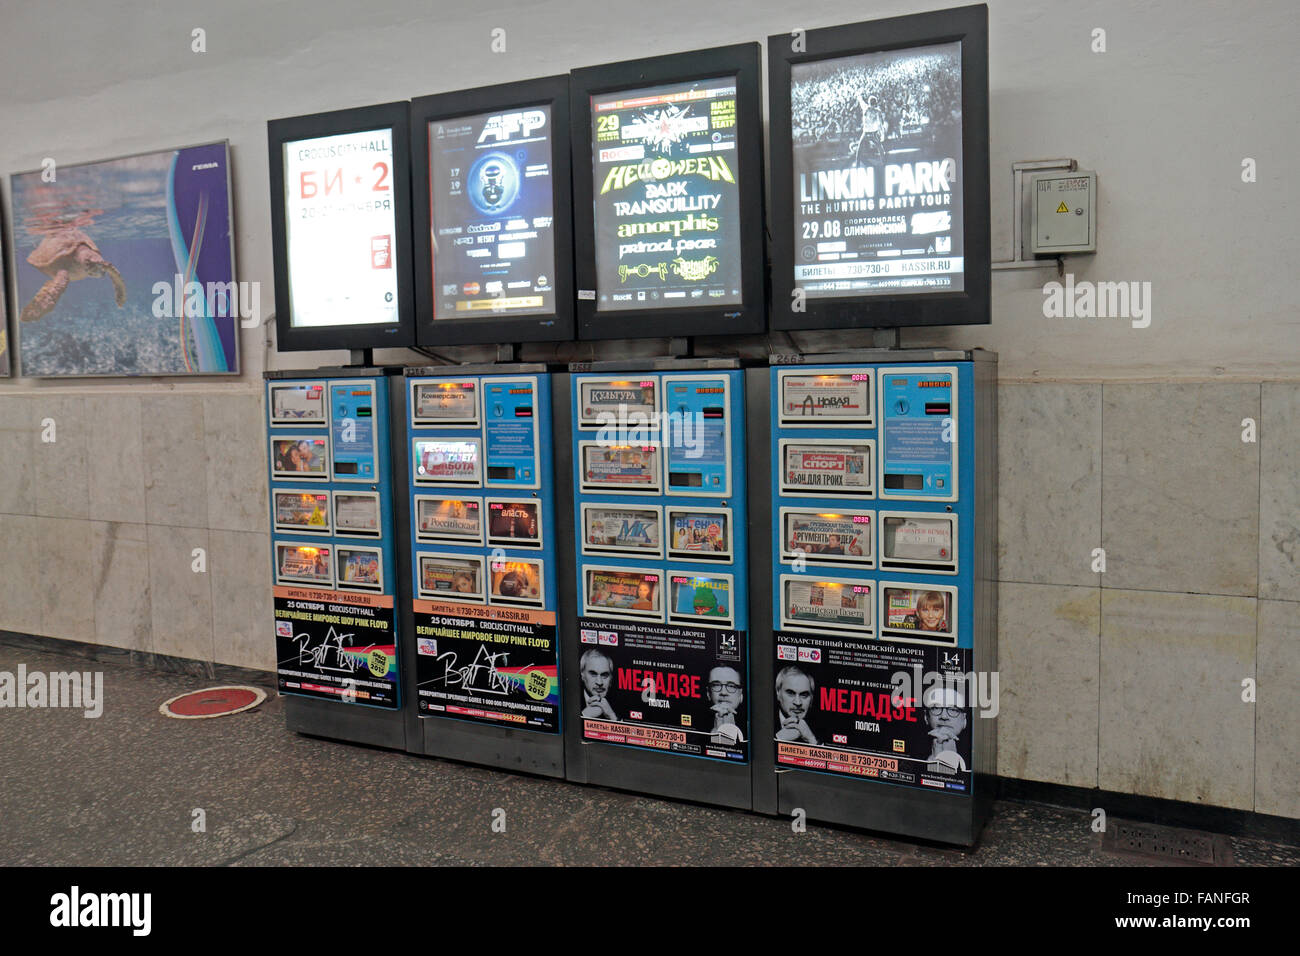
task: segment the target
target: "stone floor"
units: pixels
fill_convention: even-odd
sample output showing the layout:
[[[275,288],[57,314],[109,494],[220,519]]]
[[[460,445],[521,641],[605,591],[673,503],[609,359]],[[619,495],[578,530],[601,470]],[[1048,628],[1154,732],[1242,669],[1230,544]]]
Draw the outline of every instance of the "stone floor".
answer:
[[[210,721],[163,718],[157,705],[177,694],[222,682],[0,644],[0,671],[103,671],[104,715],[92,720],[73,710],[0,709],[0,865],[585,865],[1015,865],[1115,866],[1142,862],[1104,851],[1087,814],[1016,802],[999,802],[979,847],[967,852],[812,824],[797,834],[786,820],[649,798],[300,736],[286,731],[282,703],[273,693],[258,710]],[[1231,849],[1237,865],[1300,863],[1300,848],[1232,837]],[[207,832],[193,832],[194,810],[204,810]],[[492,822],[504,810],[505,832],[494,832]]]

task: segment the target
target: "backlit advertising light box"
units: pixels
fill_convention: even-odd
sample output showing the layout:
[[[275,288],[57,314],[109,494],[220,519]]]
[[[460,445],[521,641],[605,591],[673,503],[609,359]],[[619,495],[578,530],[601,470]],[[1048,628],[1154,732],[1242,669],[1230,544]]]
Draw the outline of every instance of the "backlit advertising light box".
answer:
[[[801,46],[784,33],[769,38],[770,147],[772,178],[772,327],[776,329],[887,327],[986,323],[990,321],[990,273],[988,146],[987,10],[983,5],[810,31]]]
[[[572,231],[568,76],[559,76],[419,98],[411,106],[418,344],[425,346],[567,340],[573,336]]]
[[[268,125],[276,288],[277,345],[281,351],[338,348],[406,347],[414,343],[411,271],[408,121],[407,103],[396,103],[272,121]]]
[[[756,43],[576,70],[572,82],[575,236],[578,334],[586,339],[752,333],[764,330],[761,123],[757,99],[759,51]]]

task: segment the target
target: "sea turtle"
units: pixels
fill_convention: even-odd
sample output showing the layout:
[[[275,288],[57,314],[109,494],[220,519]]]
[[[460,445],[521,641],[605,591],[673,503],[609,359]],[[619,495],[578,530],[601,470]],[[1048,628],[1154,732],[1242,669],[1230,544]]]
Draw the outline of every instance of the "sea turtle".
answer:
[[[21,322],[35,321],[52,311],[69,282],[86,278],[108,276],[113,283],[116,303],[120,309],[126,302],[126,286],[117,269],[103,259],[97,246],[84,232],[73,226],[66,226],[47,233],[35,250],[27,258],[28,263],[51,277],[21,311]]]

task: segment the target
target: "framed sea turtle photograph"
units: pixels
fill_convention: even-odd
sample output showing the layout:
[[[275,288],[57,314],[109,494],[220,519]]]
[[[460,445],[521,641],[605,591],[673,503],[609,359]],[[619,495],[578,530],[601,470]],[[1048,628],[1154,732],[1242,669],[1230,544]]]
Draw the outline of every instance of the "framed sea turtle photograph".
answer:
[[[255,319],[261,306],[256,289],[236,284],[228,143],[220,142],[74,165],[45,160],[40,169],[11,175],[12,212],[9,248],[14,291],[16,352],[21,373],[28,377],[225,375],[239,373],[238,338],[241,319]]]
[[[5,281],[4,250],[4,241],[2,233],[0,235],[0,379],[10,377],[10,362],[8,346],[7,286]],[[0,234],[4,231],[0,228]]]
[[[11,376],[8,325],[8,308],[7,304],[8,292],[5,250],[3,203],[0,201],[0,379]]]

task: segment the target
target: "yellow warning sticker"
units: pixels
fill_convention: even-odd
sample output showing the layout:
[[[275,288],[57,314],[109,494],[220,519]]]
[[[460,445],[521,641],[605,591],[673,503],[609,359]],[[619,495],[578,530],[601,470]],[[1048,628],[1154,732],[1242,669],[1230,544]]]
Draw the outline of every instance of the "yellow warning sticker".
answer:
[[[1065,202],[1061,201],[1056,211],[1058,213],[1069,213],[1069,208]]]

